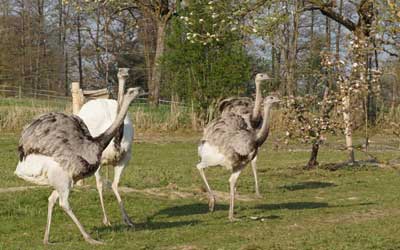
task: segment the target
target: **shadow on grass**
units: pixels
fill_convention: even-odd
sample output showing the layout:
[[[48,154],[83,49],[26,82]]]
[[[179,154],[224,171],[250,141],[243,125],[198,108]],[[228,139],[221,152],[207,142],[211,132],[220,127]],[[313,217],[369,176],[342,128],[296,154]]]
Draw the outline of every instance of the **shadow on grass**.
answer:
[[[209,212],[208,206],[207,203],[193,203],[195,204],[190,204],[172,207],[161,210],[156,214],[159,215],[168,215],[169,217],[178,216],[183,216],[201,214],[205,214]],[[229,206],[224,204],[215,204],[214,211],[223,210],[228,210]]]
[[[336,187],[337,185],[333,183],[327,182],[311,181],[307,181],[309,182],[302,182],[293,184],[285,185],[279,188],[286,189],[292,191],[298,190],[309,189],[314,189],[332,187]]]
[[[161,210],[156,215],[166,215],[170,217],[179,216],[184,216],[200,214],[205,214],[209,212],[207,203],[196,203],[192,204],[185,205],[172,207]],[[258,205],[254,207],[255,209],[270,210],[288,209],[295,210],[312,209],[329,207],[329,203],[309,202],[288,202],[290,203],[267,204]],[[215,204],[215,211],[222,210],[228,210],[230,205],[223,204]]]
[[[356,161],[353,163],[348,162],[332,163],[327,163],[320,166],[319,167],[320,169],[324,169],[332,171],[336,171],[340,169],[344,169],[349,168],[353,170],[358,169],[362,169],[366,167],[375,167],[373,168],[379,167],[379,162],[372,156],[370,156],[370,159],[364,160]]]
[[[350,207],[363,206],[374,205],[377,203],[368,202],[351,204],[335,205],[329,205],[328,203],[322,202],[287,202],[289,203],[268,204],[263,204],[255,206],[255,209],[266,210],[278,210],[280,209],[297,210],[311,209],[326,208]]]
[[[329,204],[324,202],[290,202],[286,203],[268,204],[263,204],[255,206],[256,209],[267,210],[276,210],[283,209],[296,210],[311,209],[324,208],[329,207]]]
[[[150,221],[138,223],[134,223],[134,227],[130,227],[124,224],[117,224],[110,226],[106,226],[96,227],[95,226],[93,230],[98,232],[101,233],[113,232],[134,231],[151,230],[155,230],[180,227],[199,224],[199,220],[190,220],[188,221],[184,221],[164,222],[158,222]]]

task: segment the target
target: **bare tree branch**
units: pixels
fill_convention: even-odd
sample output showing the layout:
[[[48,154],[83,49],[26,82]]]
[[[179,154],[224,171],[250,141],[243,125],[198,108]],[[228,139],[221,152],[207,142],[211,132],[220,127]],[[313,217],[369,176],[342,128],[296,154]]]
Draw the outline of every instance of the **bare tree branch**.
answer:
[[[313,5],[304,8],[305,11],[310,10],[318,10],[324,15],[332,19],[346,27],[348,30],[353,31],[356,29],[356,25],[353,21],[349,19],[337,12],[329,5],[319,0],[308,0],[308,2]]]

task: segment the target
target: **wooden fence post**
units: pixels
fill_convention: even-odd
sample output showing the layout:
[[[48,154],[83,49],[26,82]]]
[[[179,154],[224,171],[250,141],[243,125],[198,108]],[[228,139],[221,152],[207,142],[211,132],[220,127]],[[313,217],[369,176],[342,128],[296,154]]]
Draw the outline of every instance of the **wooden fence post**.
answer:
[[[82,91],[80,88],[80,83],[78,82],[72,82],[71,86],[72,102],[72,111],[74,115],[76,115],[80,112],[79,111],[83,104]],[[82,186],[84,185],[84,181],[83,180],[79,180],[76,184],[78,186]]]
[[[80,83],[78,82],[72,82],[71,88],[72,100],[72,110],[74,115],[78,114],[78,113],[80,109],[83,104],[82,96],[82,91],[80,88]]]

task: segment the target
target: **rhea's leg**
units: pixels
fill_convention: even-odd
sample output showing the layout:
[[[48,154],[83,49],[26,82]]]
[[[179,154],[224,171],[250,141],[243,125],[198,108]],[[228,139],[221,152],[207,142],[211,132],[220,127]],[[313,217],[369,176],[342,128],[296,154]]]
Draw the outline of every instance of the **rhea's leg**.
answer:
[[[251,165],[254,178],[255,184],[255,190],[256,196],[261,197],[259,190],[258,178],[257,173],[257,163],[256,165],[257,160],[257,156],[251,161]]]
[[[82,225],[77,218],[70,207],[68,200],[69,192],[71,190],[67,189],[63,189],[65,190],[58,190],[59,195],[60,199],[60,205],[64,210],[70,217],[77,226],[84,238],[88,243],[93,244],[103,244],[102,242],[92,239],[90,235],[85,231]]]
[[[44,244],[48,244],[49,243],[49,239],[50,229],[52,217],[52,212],[55,204],[59,196],[57,192],[57,191],[54,190],[51,194],[48,199],[48,214],[46,228],[43,242]]]
[[[125,166],[123,165],[119,165],[114,168],[114,180],[112,184],[112,189],[117,199],[120,209],[124,223],[126,223],[128,226],[133,227],[134,225],[127,213],[124,207],[122,200],[118,191],[118,186],[121,176],[123,170]]]
[[[102,178],[100,174],[100,171],[101,167],[99,167],[99,169],[95,172],[96,184],[100,199],[100,201],[103,213],[103,224],[107,226],[111,226],[111,224],[107,217],[104,204],[103,193],[103,185]]]
[[[231,174],[229,181],[230,185],[230,200],[229,215],[229,219],[230,221],[234,221],[234,205],[235,193],[236,183],[239,176],[241,172],[241,170],[240,170]]]
[[[215,197],[209,185],[204,172],[204,168],[208,167],[205,164],[201,163],[200,163],[196,166],[199,171],[200,174],[204,182],[205,183],[209,198],[209,209],[212,213],[214,211],[215,201]]]

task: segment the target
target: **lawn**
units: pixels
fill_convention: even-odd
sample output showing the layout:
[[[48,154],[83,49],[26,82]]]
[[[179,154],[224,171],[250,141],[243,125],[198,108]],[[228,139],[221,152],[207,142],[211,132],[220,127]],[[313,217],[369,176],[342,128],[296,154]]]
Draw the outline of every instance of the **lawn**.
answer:
[[[215,249],[239,249],[243,250],[270,249],[400,249],[400,239],[398,235],[400,228],[400,176],[396,166],[379,167],[375,165],[346,167],[333,171],[322,169],[307,171],[301,169],[307,161],[309,153],[299,145],[292,146],[301,150],[291,150],[287,147],[275,148],[271,139],[261,150],[258,163],[260,186],[264,198],[256,198],[253,193],[253,178],[249,167],[242,173],[238,183],[239,196],[247,197],[248,201],[237,201],[235,211],[240,221],[233,223],[228,222],[228,205],[227,201],[217,200],[216,212],[208,214],[206,196],[202,191],[202,183],[195,166],[197,159],[195,139],[172,140],[141,140],[134,144],[133,158],[123,175],[121,186],[140,191],[122,193],[126,208],[135,223],[135,228],[129,228],[122,224],[118,206],[111,191],[105,191],[106,210],[113,226],[107,227],[102,225],[102,216],[98,196],[95,189],[93,178],[86,182],[87,186],[75,188],[70,197],[71,206],[81,222],[94,238],[104,241],[105,245],[96,249],[175,249],[180,250]],[[49,188],[40,188],[23,191],[0,192],[0,249],[94,249],[83,240],[77,228],[57,205],[54,212],[50,240],[56,244],[46,247],[42,245],[47,213],[47,198],[51,192]],[[11,134],[0,136],[0,173],[3,177],[0,189],[32,185],[17,178],[13,174],[17,159],[16,147],[19,137]],[[372,147],[371,151],[380,161],[385,162],[400,155],[390,137],[378,136],[372,140],[383,144]],[[221,168],[206,169],[206,174],[213,189],[227,193],[229,173]],[[338,145],[323,145],[319,160],[322,165],[344,161],[346,157],[344,152],[332,149]],[[365,155],[358,152],[357,159],[366,159]],[[393,145],[382,150],[384,144]]]

